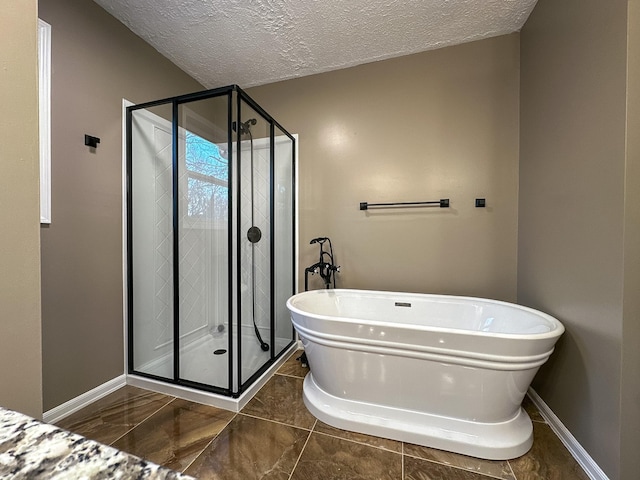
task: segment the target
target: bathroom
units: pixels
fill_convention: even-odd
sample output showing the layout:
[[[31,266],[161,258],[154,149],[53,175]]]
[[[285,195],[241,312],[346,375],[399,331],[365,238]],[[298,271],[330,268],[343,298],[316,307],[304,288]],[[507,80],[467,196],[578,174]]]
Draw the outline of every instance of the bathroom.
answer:
[[[568,328],[553,357],[534,382],[535,389],[609,478],[626,478],[638,468],[633,448],[638,442],[637,357],[633,350],[640,336],[632,287],[638,283],[634,237],[638,214],[632,188],[639,176],[631,159],[637,159],[637,140],[625,136],[625,124],[637,125],[637,106],[626,101],[638,94],[636,77],[626,81],[626,64],[637,44],[625,40],[638,14],[635,2],[580,6],[540,0],[523,32],[248,89],[248,94],[300,139],[299,186],[299,265],[314,263],[317,252],[303,240],[330,235],[340,264],[339,287],[474,295],[518,302],[555,314]],[[32,382],[39,383],[44,402],[29,409],[43,413],[122,374],[124,358],[122,276],[121,157],[122,97],[136,103],[202,89],[202,85],[185,75],[91,1],[41,1],[39,16],[54,27],[52,97],[52,224],[41,228],[42,363]],[[431,200],[450,197],[452,207],[442,210],[360,212],[359,202]],[[94,154],[81,143],[84,132],[102,137]],[[486,208],[475,208],[475,198],[486,198]]]

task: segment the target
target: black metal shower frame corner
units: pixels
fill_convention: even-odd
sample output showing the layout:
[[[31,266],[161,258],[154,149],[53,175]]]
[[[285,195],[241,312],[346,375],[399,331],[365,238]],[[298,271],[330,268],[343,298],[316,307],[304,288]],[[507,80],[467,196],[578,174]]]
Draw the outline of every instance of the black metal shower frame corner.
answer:
[[[275,295],[276,297],[275,284],[275,212],[274,202],[275,196],[275,130],[274,123],[270,122],[270,143],[269,147],[270,153],[269,173],[270,191],[269,195],[270,199],[269,214],[271,220],[269,227],[271,240],[270,245],[270,316],[271,320],[270,337],[270,343],[271,347],[270,356],[272,362],[275,357],[275,330],[276,308]]]
[[[133,339],[133,285],[132,272],[131,268],[133,263],[133,240],[132,229],[133,225],[132,210],[132,136],[132,110],[126,107],[126,158],[125,167],[126,171],[125,178],[126,228],[126,241],[127,283],[126,287],[127,293],[127,361],[126,370],[129,374],[133,373],[134,358]]]
[[[242,390],[242,347],[241,343],[242,329],[242,312],[241,303],[242,299],[240,294],[241,290],[241,258],[239,253],[241,250],[241,237],[239,229],[237,227],[236,244],[236,282],[235,286],[236,290],[236,312],[238,331],[236,335],[237,339],[237,350],[238,366],[236,374],[237,388],[232,390],[233,396],[239,396]],[[235,130],[236,153],[237,158],[236,163],[236,175],[239,183],[242,177],[241,168],[240,127]],[[236,95],[235,99],[236,103],[236,117],[238,124],[242,123],[241,108],[241,95]],[[241,217],[240,186],[238,186],[238,198],[236,206],[236,225],[240,225],[241,221]],[[233,127],[230,123],[229,127]],[[231,132],[234,129],[230,128]],[[230,228],[230,235],[232,230]]]
[[[180,285],[179,276],[180,272],[179,265],[179,196],[179,166],[178,162],[179,148],[179,109],[177,101],[172,103],[172,220],[173,260],[172,264],[173,270],[173,336],[173,381],[177,383],[180,379],[180,326],[179,317],[180,313],[179,290]]]
[[[287,132],[287,133],[292,141],[292,198],[292,240],[291,238],[293,252],[292,273],[292,281],[291,292],[295,294],[297,291],[297,270],[296,260],[298,257],[297,240],[298,223],[298,217],[296,216],[297,206],[297,197],[295,193],[297,190],[297,180],[296,176],[297,168],[297,139],[295,138]],[[296,332],[292,322],[291,328],[292,332],[292,337],[295,342],[296,336]]]
[[[233,397],[233,360],[234,356],[233,334],[234,324],[231,309],[233,305],[233,255],[230,254],[233,252],[233,229],[229,227],[227,238],[228,251],[229,253],[227,261],[227,272],[229,289],[227,288],[228,303],[229,329],[227,341],[228,341],[228,359],[227,363],[228,375],[227,374],[229,395]],[[233,213],[234,182],[232,165],[234,161],[233,154],[233,149],[229,147],[227,172],[229,181],[228,182],[227,209],[228,222],[232,223]],[[232,145],[233,139],[233,132],[232,128],[233,116],[232,100],[233,101],[232,89],[226,93],[227,97],[227,145]]]

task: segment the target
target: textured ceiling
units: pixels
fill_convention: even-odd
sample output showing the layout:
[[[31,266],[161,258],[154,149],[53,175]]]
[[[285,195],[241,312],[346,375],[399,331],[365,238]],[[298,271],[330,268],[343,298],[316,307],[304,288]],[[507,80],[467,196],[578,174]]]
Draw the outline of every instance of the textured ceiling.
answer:
[[[221,0],[94,0],[100,5],[165,56],[209,89],[235,83],[244,88],[322,72],[519,31],[538,0]]]

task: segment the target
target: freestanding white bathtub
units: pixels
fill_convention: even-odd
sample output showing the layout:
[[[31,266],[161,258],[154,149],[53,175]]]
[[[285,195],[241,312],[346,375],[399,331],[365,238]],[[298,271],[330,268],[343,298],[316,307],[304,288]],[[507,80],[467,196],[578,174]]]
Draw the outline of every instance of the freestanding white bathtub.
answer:
[[[306,406],[320,420],[335,427],[493,460],[503,460],[520,456],[528,451],[533,442],[532,423],[520,404],[538,368],[547,360],[564,328],[558,320],[539,311],[509,303],[469,297],[335,289],[304,292],[290,298],[287,304],[308,358],[311,371],[304,380],[303,396]]]

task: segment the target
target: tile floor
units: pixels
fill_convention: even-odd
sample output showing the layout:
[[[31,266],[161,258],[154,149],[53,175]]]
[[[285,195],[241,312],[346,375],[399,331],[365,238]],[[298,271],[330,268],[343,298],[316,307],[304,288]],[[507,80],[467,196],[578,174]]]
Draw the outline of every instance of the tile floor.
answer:
[[[240,413],[235,413],[128,386],[122,388],[87,407],[58,422],[58,426],[200,479],[228,479],[311,480],[315,479],[474,480],[502,479],[507,480],[588,480],[588,478],[548,426],[529,400],[524,404],[534,423],[534,446],[526,455],[511,461],[487,461],[396,441],[339,430],[316,420],[304,406],[302,398],[302,382],[307,370],[302,368],[295,352]]]

